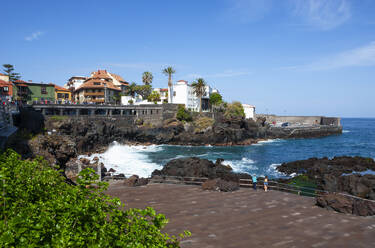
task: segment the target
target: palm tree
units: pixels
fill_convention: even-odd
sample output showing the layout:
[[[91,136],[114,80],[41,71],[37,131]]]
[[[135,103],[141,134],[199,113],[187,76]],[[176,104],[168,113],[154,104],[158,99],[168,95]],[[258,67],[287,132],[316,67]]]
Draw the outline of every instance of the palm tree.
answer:
[[[199,111],[201,114],[202,110],[202,97],[205,95],[206,91],[205,92],[206,87],[206,83],[204,79],[202,78],[198,78],[197,80],[193,82],[191,86],[193,87],[193,91],[199,99]]]
[[[175,72],[175,70],[170,66],[162,70],[163,74],[168,75],[168,87],[170,90],[169,94],[168,95],[170,100],[167,102],[172,103],[173,90],[172,79],[172,74],[176,73]]]
[[[143,73],[142,76],[142,80],[145,85],[150,85],[152,83],[153,77],[152,73],[147,71]]]
[[[134,98],[136,93],[137,87],[137,85],[133,82],[126,88],[125,93],[128,96],[132,96]]]

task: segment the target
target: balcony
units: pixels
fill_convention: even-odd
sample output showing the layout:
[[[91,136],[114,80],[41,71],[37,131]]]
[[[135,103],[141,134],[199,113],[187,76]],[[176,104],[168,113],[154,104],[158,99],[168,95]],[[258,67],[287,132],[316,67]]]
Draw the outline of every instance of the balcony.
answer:
[[[104,99],[90,99],[92,100],[88,100],[95,103],[104,103]]]
[[[104,95],[104,92],[85,92],[84,95],[84,97],[91,96],[100,96],[104,97],[105,93]]]

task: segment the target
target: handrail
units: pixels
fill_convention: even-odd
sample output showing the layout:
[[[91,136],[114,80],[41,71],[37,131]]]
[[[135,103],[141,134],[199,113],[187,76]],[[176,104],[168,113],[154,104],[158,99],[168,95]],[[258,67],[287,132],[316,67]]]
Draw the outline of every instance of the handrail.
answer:
[[[268,186],[269,188],[273,188],[277,190],[283,190],[293,192],[297,192],[298,195],[304,194],[308,194],[314,196],[324,195],[322,193],[331,193],[338,194],[343,196],[350,197],[355,199],[362,200],[370,202],[375,203],[375,200],[367,199],[348,194],[340,192],[322,190],[314,188],[293,185],[289,184],[281,183],[274,181],[268,181],[269,185]],[[187,179],[201,180],[204,181],[208,179],[209,178],[203,177],[190,177],[174,176],[170,176],[160,175],[161,178],[165,180],[165,179],[170,178],[178,178],[183,180],[183,182],[190,182]],[[241,184],[241,183],[238,185],[243,186],[252,186],[252,183],[246,184]],[[247,181],[252,182],[252,180],[250,179],[240,179],[240,181]],[[190,181],[198,184],[202,184],[203,182],[194,181]],[[304,191],[300,189],[304,189],[313,191],[315,192]],[[264,183],[264,181],[262,180],[258,180],[258,182]],[[149,180],[156,179],[151,177]],[[271,183],[276,185],[270,185]],[[285,187],[280,187],[280,186],[284,186]],[[320,193],[316,193],[316,192],[320,192]]]

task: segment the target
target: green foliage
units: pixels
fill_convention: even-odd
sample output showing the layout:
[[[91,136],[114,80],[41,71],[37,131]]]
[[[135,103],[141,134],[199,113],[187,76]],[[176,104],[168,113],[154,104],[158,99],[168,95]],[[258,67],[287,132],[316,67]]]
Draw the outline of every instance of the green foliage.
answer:
[[[195,127],[194,132],[198,133],[203,131],[208,128],[213,126],[214,122],[215,122],[214,119],[207,117],[201,117],[194,121],[194,125]]]
[[[143,99],[147,99],[149,95],[150,95],[152,90],[152,86],[150,85],[137,85],[135,88],[135,90],[137,94],[142,96]]]
[[[172,73],[173,75],[176,71],[170,66],[162,70],[162,72],[163,74],[168,76],[168,86],[171,86],[172,84]]]
[[[153,76],[151,72],[146,71],[146,73],[145,71],[142,75],[142,82],[146,85],[151,85],[153,78]]]
[[[128,103],[131,105],[134,103],[132,99],[128,100]]]
[[[299,175],[291,179],[291,181],[287,184],[292,185],[293,185],[296,190],[298,190],[300,195],[309,196],[314,196],[315,190],[317,187],[316,183],[310,179],[309,179],[307,175]]]
[[[144,120],[141,118],[139,118],[135,120],[135,124],[139,126],[143,125],[144,124]]]
[[[10,64],[3,64],[3,71],[5,74],[5,75],[9,76],[9,80],[11,81],[15,81],[21,79],[21,77],[19,73],[15,73],[13,72],[14,70],[14,66]]]
[[[53,115],[55,116],[51,116],[50,119],[50,120],[57,121],[62,121],[67,119],[67,116],[63,116]]]
[[[130,96],[135,97],[136,91],[136,87],[138,86],[133,82],[126,88],[125,93],[126,96]]]
[[[161,97],[159,93],[160,92],[154,91],[147,97],[149,98],[147,98],[149,102],[155,102],[153,103],[157,104],[158,100],[159,102]]]
[[[84,169],[77,180],[78,186],[73,186],[66,183],[60,172],[47,165],[45,161],[40,158],[33,160],[21,160],[19,155],[10,150],[0,156],[0,188],[1,192],[0,203],[0,247],[179,247],[179,238],[160,232],[168,221],[164,215],[156,213],[152,208],[121,210],[125,207],[117,198],[113,198],[103,193],[109,184],[102,182],[97,182],[98,176],[93,169]],[[180,238],[190,235],[189,231],[185,232]]]
[[[202,98],[204,94],[205,96],[206,83],[204,79],[203,78],[199,78],[190,85],[193,87],[193,91],[199,99],[200,104],[199,105],[199,112],[202,112]]]
[[[210,96],[209,101],[211,105],[217,106],[223,103],[222,97],[219,93],[215,92],[216,93],[212,93]]]
[[[228,119],[237,118],[244,118],[245,116],[244,110],[242,104],[239,102],[234,102],[232,103],[227,105],[227,106],[224,113],[224,117]]]
[[[189,122],[192,121],[192,117],[191,113],[187,110],[185,108],[183,105],[179,105],[178,108],[177,115],[176,113],[176,118],[181,121],[185,121]]]

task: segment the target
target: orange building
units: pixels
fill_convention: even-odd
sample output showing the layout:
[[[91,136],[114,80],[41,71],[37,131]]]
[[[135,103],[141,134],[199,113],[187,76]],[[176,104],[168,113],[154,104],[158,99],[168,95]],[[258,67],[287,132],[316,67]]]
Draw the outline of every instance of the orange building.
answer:
[[[12,99],[13,93],[13,86],[12,82],[9,81],[9,77],[8,76],[1,73],[0,74],[0,97],[2,101],[6,100],[10,101],[14,100]]]
[[[55,91],[55,99],[57,103],[64,103],[71,102],[72,100],[72,95],[70,90],[59,86],[54,84],[51,85],[54,85]]]

